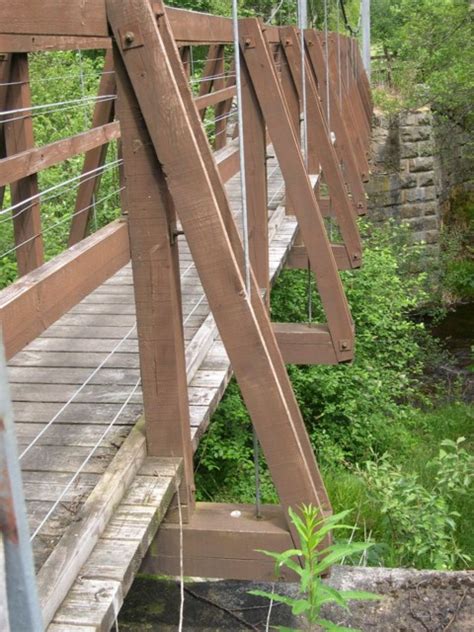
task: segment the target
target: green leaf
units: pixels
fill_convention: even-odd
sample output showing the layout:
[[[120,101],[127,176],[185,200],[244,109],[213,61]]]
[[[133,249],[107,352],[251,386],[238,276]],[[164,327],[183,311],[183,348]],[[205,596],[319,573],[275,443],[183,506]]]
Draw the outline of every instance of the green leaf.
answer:
[[[300,615],[307,611],[311,609],[311,605],[310,604],[307,600],[301,599],[295,602],[292,607],[292,613],[295,615]]]
[[[361,600],[376,601],[384,599],[383,595],[379,595],[375,593],[364,591],[341,591],[341,595],[342,594],[346,600]]]
[[[292,607],[298,600],[292,598],[288,596],[282,595],[275,593],[271,593],[263,591],[256,589],[257,590],[252,590],[247,593],[256,596],[264,597],[275,602],[282,603]]]

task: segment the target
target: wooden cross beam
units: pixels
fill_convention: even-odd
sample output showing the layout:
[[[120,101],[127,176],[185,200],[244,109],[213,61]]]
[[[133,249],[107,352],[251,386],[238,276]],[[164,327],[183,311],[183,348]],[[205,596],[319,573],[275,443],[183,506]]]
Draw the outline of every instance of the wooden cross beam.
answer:
[[[256,283],[252,278],[251,298],[246,294],[242,270],[243,253],[237,230],[229,211],[224,189],[190,92],[164,9],[160,12],[158,29],[154,13],[147,0],[107,0],[108,19],[130,81],[137,107],[143,117],[156,155],[165,175],[167,188],[177,211],[212,311],[257,433],[284,509],[310,502],[324,512],[329,511],[329,504],[304,425]],[[294,541],[298,541],[293,527],[289,525]]]
[[[75,208],[71,223],[68,246],[72,246],[82,240],[87,234],[87,229],[93,210],[93,200],[100,184],[101,176],[100,168],[104,165],[107,152],[108,144],[104,144],[88,151],[85,155],[82,173],[87,174],[94,170],[99,170],[95,177],[87,177],[80,183],[77,194]],[[92,126],[93,128],[105,125],[113,121],[114,117],[114,99],[100,99],[100,97],[116,94],[116,86],[112,50],[107,50],[105,57],[103,71],[99,85],[98,96],[99,100],[95,103]]]

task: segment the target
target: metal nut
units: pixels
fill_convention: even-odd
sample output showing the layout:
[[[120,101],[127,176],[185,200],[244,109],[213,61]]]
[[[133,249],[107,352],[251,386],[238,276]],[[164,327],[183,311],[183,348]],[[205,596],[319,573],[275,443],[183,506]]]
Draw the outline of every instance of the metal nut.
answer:
[[[135,35],[132,31],[128,31],[125,33],[124,40],[127,45],[129,45],[133,43],[135,39]]]

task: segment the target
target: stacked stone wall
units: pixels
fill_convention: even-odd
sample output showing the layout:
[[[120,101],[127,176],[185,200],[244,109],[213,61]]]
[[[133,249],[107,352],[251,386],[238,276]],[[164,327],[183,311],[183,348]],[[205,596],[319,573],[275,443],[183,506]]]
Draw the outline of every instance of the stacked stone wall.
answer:
[[[391,117],[376,115],[373,129],[372,172],[367,188],[369,199],[369,217],[376,222],[385,222],[390,218],[396,221],[409,223],[414,243],[424,241],[432,250],[436,248],[439,240],[440,220],[440,208],[439,201],[441,190],[439,172],[435,158],[436,154],[433,121],[430,110],[424,109],[419,111],[402,113]]]

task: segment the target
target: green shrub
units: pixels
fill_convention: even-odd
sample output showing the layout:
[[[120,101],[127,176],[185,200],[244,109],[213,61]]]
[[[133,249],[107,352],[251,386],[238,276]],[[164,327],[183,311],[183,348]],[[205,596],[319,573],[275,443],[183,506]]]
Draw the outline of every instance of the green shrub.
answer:
[[[302,615],[310,628],[316,625],[321,629],[337,632],[343,632],[349,630],[321,617],[321,610],[324,604],[333,603],[349,611],[349,602],[356,600],[377,600],[382,597],[373,593],[362,591],[337,590],[322,581],[321,576],[330,566],[339,562],[349,556],[366,551],[371,545],[367,543],[335,543],[323,548],[324,540],[331,531],[352,529],[349,525],[341,524],[350,512],[347,511],[322,519],[317,509],[312,506],[303,505],[298,515],[289,507],[290,519],[298,534],[300,548],[281,552],[259,551],[275,561],[275,574],[278,579],[282,567],[287,567],[299,577],[299,593],[296,598],[260,590],[253,590],[248,593],[290,606],[293,616]],[[300,632],[296,629],[278,626],[275,628],[281,632]],[[293,559],[298,557],[302,564]]]
[[[391,551],[396,551],[400,565],[412,565],[418,568],[434,568],[443,570],[470,562],[470,556],[461,550],[456,539],[456,522],[460,514],[452,509],[453,497],[457,495],[467,497],[470,489],[474,460],[461,446],[465,439],[461,437],[457,441],[443,440],[438,456],[430,461],[427,465],[432,471],[432,484],[429,488],[421,484],[418,474],[406,470],[401,464],[395,464],[387,453],[356,468],[357,473],[366,484],[371,503],[377,505],[385,523],[383,531],[390,539]]]

